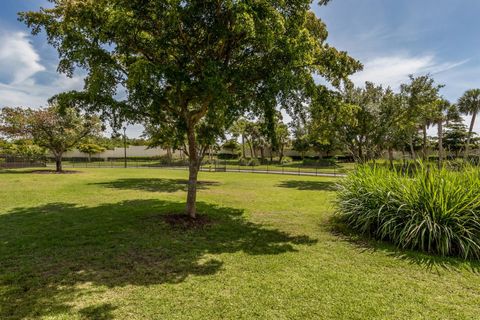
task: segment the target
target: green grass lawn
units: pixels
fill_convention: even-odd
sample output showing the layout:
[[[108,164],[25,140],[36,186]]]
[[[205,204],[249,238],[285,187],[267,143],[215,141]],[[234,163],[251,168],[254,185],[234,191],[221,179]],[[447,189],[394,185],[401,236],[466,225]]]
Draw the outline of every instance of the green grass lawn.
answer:
[[[157,169],[79,169],[82,173],[65,175],[37,174],[14,171],[0,173],[0,319],[452,319],[478,319],[480,314],[480,264],[398,251],[387,245],[348,237],[335,230],[331,223],[334,180],[326,178],[238,173],[200,173],[199,211],[212,219],[212,225],[203,229],[183,230],[166,225],[163,216],[183,211],[186,171]]]

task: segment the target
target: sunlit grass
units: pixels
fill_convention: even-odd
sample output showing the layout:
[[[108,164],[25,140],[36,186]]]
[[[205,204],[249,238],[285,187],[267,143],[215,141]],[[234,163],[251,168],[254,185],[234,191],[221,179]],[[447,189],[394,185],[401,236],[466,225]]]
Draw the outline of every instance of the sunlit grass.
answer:
[[[166,214],[182,212],[187,171],[155,169],[77,169],[82,173],[65,175],[22,173],[0,173],[0,319],[309,319],[476,319],[480,313],[478,264],[457,259],[442,258],[400,250],[386,244],[353,239],[337,233],[331,224],[336,180],[331,178],[204,172],[200,173],[199,210],[213,222],[208,228],[189,230],[172,228],[162,219]]]

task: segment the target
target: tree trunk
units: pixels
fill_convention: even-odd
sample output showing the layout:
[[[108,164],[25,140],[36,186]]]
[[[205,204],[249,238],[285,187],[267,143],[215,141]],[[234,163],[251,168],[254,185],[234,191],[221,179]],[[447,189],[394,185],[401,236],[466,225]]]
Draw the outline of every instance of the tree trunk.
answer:
[[[244,134],[241,135],[242,143],[242,157],[244,160],[246,156],[245,153],[245,139]]]
[[[473,131],[474,126],[476,118],[476,112],[474,112],[472,116],[471,122],[470,124],[469,131],[465,148],[465,151],[464,158],[468,158],[468,156],[470,145],[471,138]]]
[[[249,146],[250,152],[250,158],[253,158],[254,156],[253,147],[253,143],[248,139],[247,138],[247,142]]]
[[[168,146],[166,149],[168,150],[166,150],[167,152],[167,160],[170,165],[172,158],[172,148]]]
[[[443,147],[443,121],[439,121],[437,125],[438,129],[438,148],[439,152],[438,157],[438,165],[440,169],[443,163],[443,156],[444,152]]]
[[[416,156],[413,143],[413,138],[414,137],[410,136],[410,140],[409,143],[411,156],[413,160],[416,160]]]
[[[281,164],[284,156],[284,149],[283,144],[280,148],[279,157],[279,164]]]
[[[422,154],[422,158],[424,162],[427,158],[427,126],[424,125],[422,129],[423,131],[423,139]]]
[[[363,141],[363,137],[362,136],[356,139],[357,143],[357,156],[358,160],[356,160],[360,163],[364,163]]]
[[[59,173],[63,171],[62,164],[62,154],[60,154],[55,156],[56,168],[56,172]]]
[[[359,144],[358,149],[358,159],[359,163],[364,163],[363,154],[363,150],[361,144]]]
[[[391,168],[394,168],[394,162],[393,149],[394,148],[390,147],[389,146],[388,151],[389,160]]]
[[[188,134],[189,171],[189,175],[187,196],[187,200],[185,212],[187,215],[194,219],[196,218],[196,203],[197,187],[198,173],[201,160],[197,150],[196,142],[196,138],[193,126],[188,129]]]

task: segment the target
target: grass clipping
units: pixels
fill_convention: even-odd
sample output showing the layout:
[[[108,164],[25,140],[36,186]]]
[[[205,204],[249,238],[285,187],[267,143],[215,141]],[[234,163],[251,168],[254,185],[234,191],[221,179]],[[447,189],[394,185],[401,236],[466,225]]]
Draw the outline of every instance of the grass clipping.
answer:
[[[480,169],[469,166],[462,167],[460,171],[453,171],[420,164],[406,174],[402,171],[387,168],[364,165],[359,167],[341,182],[337,202],[337,217],[353,230],[376,239],[389,241],[401,248],[416,250],[443,256],[455,256],[467,259],[480,260]]]

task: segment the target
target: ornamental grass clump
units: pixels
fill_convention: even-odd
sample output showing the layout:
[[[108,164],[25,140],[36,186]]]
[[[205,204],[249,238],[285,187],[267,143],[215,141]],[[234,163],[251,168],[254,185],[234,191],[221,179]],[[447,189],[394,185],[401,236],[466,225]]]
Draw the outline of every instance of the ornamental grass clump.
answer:
[[[420,164],[406,176],[402,171],[381,167],[364,165],[359,167],[340,183],[337,205],[337,217],[353,230],[376,239],[389,241],[401,248],[417,250],[443,256],[456,256],[466,259],[480,259],[480,169],[469,166],[464,167],[462,171],[451,171],[444,168],[429,167]]]

